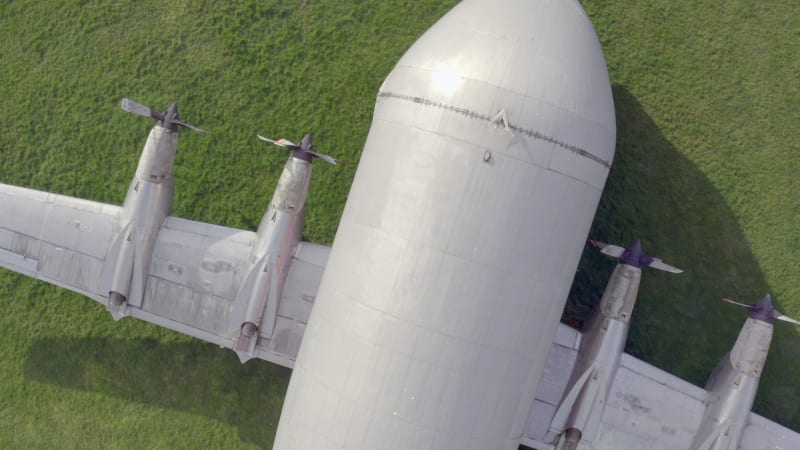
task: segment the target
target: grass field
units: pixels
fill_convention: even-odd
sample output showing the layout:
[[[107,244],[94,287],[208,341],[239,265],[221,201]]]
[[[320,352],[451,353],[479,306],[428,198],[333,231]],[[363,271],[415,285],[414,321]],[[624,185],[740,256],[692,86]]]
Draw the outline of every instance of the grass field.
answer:
[[[319,149],[353,163],[338,168],[317,164],[308,202],[305,239],[331,243],[369,126],[377,88],[407,47],[455,2],[363,1],[106,2],[45,0],[0,2],[0,181],[119,205],[123,198],[151,123],[118,110],[123,95],[159,109],[178,100],[184,120],[215,132],[210,137],[183,133],[176,165],[175,216],[253,230],[264,211],[286,156],[254,140],[255,133],[294,138],[312,130]],[[650,272],[645,274],[627,351],[700,385],[730,346],[746,315],[717,300],[726,295],[750,303],[770,291],[785,312],[800,317],[800,287],[795,274],[800,264],[800,185],[795,181],[800,168],[800,3],[780,1],[680,2],[636,1],[582,2],[594,23],[606,55],[617,108],[617,155],[591,236],[622,244],[641,237],[647,249],[687,271],[679,276]],[[3,271],[0,284],[0,448],[270,448],[290,372],[262,361],[240,365],[234,353],[133,319],[113,322],[103,308],[86,298]],[[800,430],[800,338],[796,329],[779,324],[755,410]],[[614,262],[587,250],[565,313],[565,321],[580,325],[600,296]]]

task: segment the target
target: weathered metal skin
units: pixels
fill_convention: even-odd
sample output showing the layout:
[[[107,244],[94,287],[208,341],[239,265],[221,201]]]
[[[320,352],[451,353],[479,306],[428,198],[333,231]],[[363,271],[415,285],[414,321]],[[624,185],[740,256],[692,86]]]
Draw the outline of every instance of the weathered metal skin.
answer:
[[[533,398],[614,153],[615,127],[610,85],[602,53],[588,18],[576,1],[503,0],[499,1],[465,1],[454,8],[414,44],[389,75],[380,90],[372,124],[291,379],[276,438],[274,449],[364,449],[517,449]]]
[[[691,448],[693,450],[738,450],[757,393],[759,381],[767,356],[773,333],[771,302],[768,316],[758,318],[758,313],[754,313],[747,319],[731,351],[722,358],[709,379],[706,386],[708,393],[706,401],[706,411]]]
[[[119,231],[109,249],[103,275],[104,290],[109,293],[107,307],[115,319],[130,315],[137,315],[147,288],[149,267],[162,226],[171,213],[174,190],[173,168],[178,142],[178,126],[196,128],[178,121],[177,105],[173,104],[160,118],[148,136],[135,174],[123,204],[117,226]],[[233,331],[234,342],[233,348],[243,362],[258,356],[256,345],[262,340],[271,340],[289,267],[301,237],[305,204],[311,175],[311,155],[294,152],[285,165],[269,206],[250,244],[249,263],[241,276],[241,284],[236,292],[231,315],[224,320]]]
[[[237,310],[233,317],[241,329],[234,348],[242,363],[254,357],[254,350],[259,338],[271,339],[281,293],[285,282],[288,266],[300,240],[303,226],[304,208],[311,176],[312,165],[309,158],[298,157],[293,155],[288,160],[283,170],[269,206],[260,223],[251,254],[251,261],[246,278],[236,297]]]
[[[174,180],[172,172],[178,141],[178,131],[172,127],[166,127],[159,124],[152,128],[144,147],[135,175],[127,192],[119,222],[120,232],[111,247],[104,272],[104,279],[110,293],[108,307],[114,318],[118,319],[126,315],[127,305],[140,307],[145,287],[147,271],[160,228],[166,218],[170,215],[174,193]]]
[[[617,372],[628,335],[630,318],[637,298],[641,277],[641,268],[620,262],[614,269],[603,295],[598,311],[584,335],[583,342],[571,381],[571,387],[554,416],[549,435],[551,444],[558,444],[558,450],[574,450],[581,438],[591,442],[597,432],[604,405],[611,389]]]

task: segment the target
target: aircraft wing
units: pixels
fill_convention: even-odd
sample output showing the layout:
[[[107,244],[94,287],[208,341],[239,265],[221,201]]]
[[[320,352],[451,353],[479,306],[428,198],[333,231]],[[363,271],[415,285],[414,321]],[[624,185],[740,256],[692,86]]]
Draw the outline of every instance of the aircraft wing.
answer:
[[[793,449],[800,449],[800,434],[754,413],[751,412],[748,426],[745,428],[741,444],[742,449],[786,450]]]
[[[617,374],[595,435],[591,443],[578,446],[581,450],[609,448],[667,450],[690,447],[704,414],[706,391],[703,389],[627,354],[623,354]]]
[[[581,338],[581,333],[563,323],[559,323],[554,341],[548,354],[548,361],[541,379],[539,383],[534,401],[525,430],[521,444],[542,450],[548,450],[554,448],[543,443],[554,415],[564,395],[577,359]]]
[[[622,359],[600,420],[595,430],[586,429],[578,450],[626,449],[671,450],[679,448],[689,448],[703,416],[707,392],[703,389],[627,354],[623,354]],[[537,391],[521,444],[539,450],[554,450],[548,431],[550,423],[564,393],[578,353],[578,345],[570,346],[570,342],[580,342],[580,333],[560,323],[559,331],[551,349],[545,373]],[[751,412],[750,421],[742,438],[741,449],[773,450],[800,448],[800,434]],[[571,331],[579,337],[565,339]]]
[[[248,268],[250,254],[256,233],[171,217],[163,224],[156,243],[148,274],[142,304],[138,307],[127,305],[125,311],[114,317],[131,316],[229,348],[233,347],[241,324],[237,320],[236,295]],[[100,286],[107,253],[119,231],[120,207],[8,185],[0,184],[0,266],[68,289],[89,297],[105,305],[109,296]],[[329,247],[301,241],[292,259],[277,309],[275,324],[269,339],[262,335],[255,349],[255,356],[287,367],[293,366],[328,257]]]
[[[688,448],[699,425],[704,411],[705,390],[624,353],[600,421],[595,430],[586,429],[578,450],[601,449],[655,449],[672,450],[678,448]],[[571,376],[572,367],[562,364],[551,367],[554,351],[552,350],[545,376],[539,387],[521,444],[540,450],[554,450],[554,445],[548,443],[552,438],[548,433],[550,422],[566,389],[566,385]],[[548,391],[541,387],[549,380],[560,380],[558,396],[553,391],[549,397],[542,395]],[[576,349],[571,352],[573,363],[578,353]],[[567,352],[562,346],[560,352]],[[560,323],[560,327],[568,327]]]
[[[232,349],[241,325],[235,300],[238,289],[247,273],[251,248],[257,236],[253,232],[171,217],[166,220],[159,233],[148,276],[146,292],[140,308],[127,308],[128,315]],[[255,356],[290,368],[294,363],[328,257],[329,247],[301,241],[290,265],[270,340],[263,335],[256,347]]]
[[[102,303],[106,302],[108,294],[99,287],[107,251],[113,239],[119,231],[117,225],[121,207],[3,184],[0,184],[0,266],[72,290]]]

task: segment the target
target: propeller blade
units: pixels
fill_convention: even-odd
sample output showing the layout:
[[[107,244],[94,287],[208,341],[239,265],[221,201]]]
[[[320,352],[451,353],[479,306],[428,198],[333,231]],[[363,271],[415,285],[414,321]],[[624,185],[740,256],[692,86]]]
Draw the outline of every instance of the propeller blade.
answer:
[[[800,325],[800,321],[798,321],[783,314],[777,311],[773,311],[773,317],[776,319],[784,321],[795,324]]]
[[[280,146],[287,148],[294,149],[300,149],[297,145],[286,139],[282,138],[276,141],[257,134],[258,139],[267,142]]]
[[[684,272],[677,268],[663,262],[663,260],[655,258],[649,265],[649,267],[668,272],[678,274]]]
[[[178,121],[174,121],[174,123],[180,126],[191,130],[202,134],[210,134],[210,132],[206,130],[204,130],[190,124]]]
[[[122,99],[121,107],[124,111],[132,113],[140,116],[153,118],[157,120],[163,120],[163,115],[156,111],[133,100],[126,98]]]
[[[722,298],[721,300],[728,303],[743,307],[747,309],[751,309],[751,305],[749,305],[737,302],[728,298]]]
[[[258,134],[257,133],[257,138],[263,141],[264,141],[278,145],[274,140],[267,138]]]
[[[305,151],[308,153],[329,163],[334,165],[338,165],[339,164],[344,162],[341,160],[336,159],[328,155],[312,151]]]
[[[600,249],[601,253],[614,257],[619,258],[624,252],[626,248],[615,245],[604,243],[599,241],[589,240],[590,244]]]
[[[283,146],[288,148],[299,149],[300,149],[300,146],[284,138],[282,138],[275,142],[278,145]]]
[[[343,161],[321,153],[308,149],[303,149],[303,147],[283,138],[277,140],[273,140],[264,136],[257,134],[257,138],[263,141],[287,148],[291,150],[300,151],[304,152],[314,157],[319,158],[331,164],[336,165],[343,163]],[[310,148],[310,135],[306,135],[303,140],[306,146]]]

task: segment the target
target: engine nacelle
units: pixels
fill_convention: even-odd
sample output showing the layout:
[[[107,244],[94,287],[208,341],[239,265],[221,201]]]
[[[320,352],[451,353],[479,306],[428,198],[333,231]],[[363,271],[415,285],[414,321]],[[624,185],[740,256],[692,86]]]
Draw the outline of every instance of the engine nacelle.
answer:
[[[233,348],[244,362],[254,356],[255,347],[260,337],[271,338],[275,323],[279,298],[279,275],[276,271],[274,262],[270,260],[269,256],[264,256],[251,268],[236,297],[237,313],[233,315],[241,322],[239,336]]]
[[[109,293],[107,308],[115,319],[121,318],[124,314],[125,306],[130,295],[134,266],[135,242],[132,225],[128,224],[118,235],[107,256],[103,274],[103,284]]]
[[[258,237],[253,246],[251,256],[251,264],[242,285],[237,293],[231,327],[240,331],[233,348],[243,362],[255,356],[256,348],[259,339],[271,339],[277,316],[283,285],[293,256],[301,235],[305,202],[311,174],[311,162],[291,156],[286,163],[269,206],[257,230]]]

